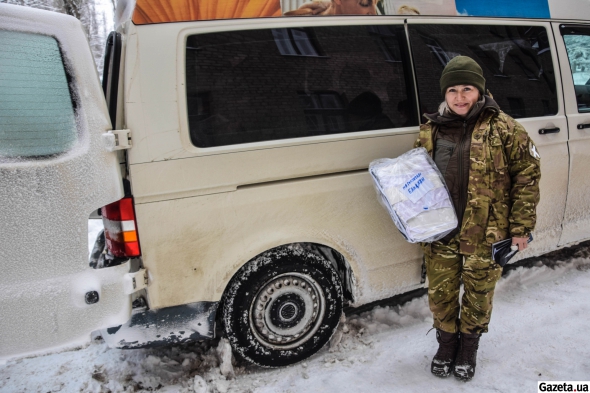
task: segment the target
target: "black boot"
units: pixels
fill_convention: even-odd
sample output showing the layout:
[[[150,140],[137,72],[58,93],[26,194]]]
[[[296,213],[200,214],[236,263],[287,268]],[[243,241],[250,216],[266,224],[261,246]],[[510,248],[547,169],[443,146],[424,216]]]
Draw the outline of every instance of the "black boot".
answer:
[[[454,374],[457,379],[466,382],[472,379],[475,373],[477,351],[481,334],[469,334],[461,333],[459,351],[455,363]]]
[[[439,377],[446,377],[450,375],[452,371],[459,344],[459,333],[450,333],[437,329],[436,332],[436,337],[439,344],[439,348],[432,361],[431,366],[431,373]]]

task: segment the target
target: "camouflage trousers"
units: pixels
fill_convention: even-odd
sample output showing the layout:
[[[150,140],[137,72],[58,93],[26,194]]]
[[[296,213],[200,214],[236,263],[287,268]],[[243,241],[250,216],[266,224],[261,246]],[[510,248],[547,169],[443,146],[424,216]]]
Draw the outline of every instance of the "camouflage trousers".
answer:
[[[456,236],[445,245],[439,241],[424,245],[426,269],[428,280],[428,297],[430,310],[433,314],[434,327],[450,333],[459,331],[470,334],[487,332],[492,310],[494,290],[497,282],[500,278],[502,273],[502,267],[491,260],[491,246],[480,246],[474,255],[463,255],[458,253],[459,247],[458,236]],[[460,302],[460,288],[462,282],[464,289],[464,293]]]

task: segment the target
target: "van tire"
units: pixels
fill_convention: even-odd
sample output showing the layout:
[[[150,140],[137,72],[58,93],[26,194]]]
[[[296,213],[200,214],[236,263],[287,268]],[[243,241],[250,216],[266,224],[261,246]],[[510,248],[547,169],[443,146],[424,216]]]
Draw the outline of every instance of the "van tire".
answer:
[[[341,281],[337,272],[329,261],[297,245],[286,245],[267,251],[241,267],[231,280],[224,296],[222,311],[224,331],[235,353],[250,362],[263,367],[282,367],[302,361],[318,351],[329,341],[338,324],[343,309],[343,293]]]

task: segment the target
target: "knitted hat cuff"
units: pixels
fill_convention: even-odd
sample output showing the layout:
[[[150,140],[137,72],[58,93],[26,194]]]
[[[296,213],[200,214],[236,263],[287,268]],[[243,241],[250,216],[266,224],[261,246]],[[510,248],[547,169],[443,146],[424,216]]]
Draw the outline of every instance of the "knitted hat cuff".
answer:
[[[465,70],[459,70],[447,72],[443,74],[440,80],[441,92],[444,97],[445,94],[448,87],[459,85],[471,85],[477,88],[482,95],[484,94],[485,86],[485,78],[477,72]]]

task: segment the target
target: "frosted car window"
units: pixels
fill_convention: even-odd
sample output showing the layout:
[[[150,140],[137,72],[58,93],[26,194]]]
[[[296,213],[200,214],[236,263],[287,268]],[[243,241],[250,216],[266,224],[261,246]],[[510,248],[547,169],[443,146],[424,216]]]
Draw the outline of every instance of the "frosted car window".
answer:
[[[558,106],[554,69],[546,28],[538,26],[497,26],[475,25],[433,25],[409,25],[410,36],[422,113],[435,113],[443,99],[441,94],[439,80],[444,67],[452,58],[461,55],[469,56],[478,62],[482,68],[486,82],[486,86],[503,111],[516,118],[547,116],[556,115]]]
[[[54,38],[42,35],[10,31],[0,30],[0,104],[0,157],[31,157],[55,155],[69,150],[75,142],[77,137],[73,106],[62,58],[57,42]]]
[[[336,26],[328,27],[267,29],[204,34],[187,37],[186,52],[187,110],[191,141],[198,147],[209,147],[341,133],[387,129],[417,125],[418,119],[406,40],[403,28],[399,26]]]
[[[590,29],[562,25],[560,28],[567,51],[573,79],[578,108],[578,112],[583,113],[590,112],[590,49]]]

